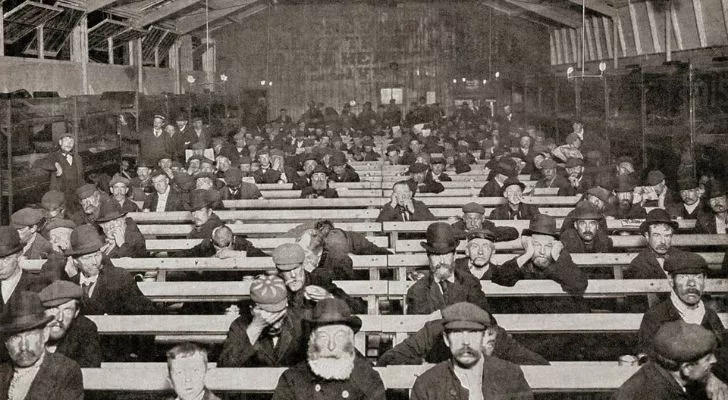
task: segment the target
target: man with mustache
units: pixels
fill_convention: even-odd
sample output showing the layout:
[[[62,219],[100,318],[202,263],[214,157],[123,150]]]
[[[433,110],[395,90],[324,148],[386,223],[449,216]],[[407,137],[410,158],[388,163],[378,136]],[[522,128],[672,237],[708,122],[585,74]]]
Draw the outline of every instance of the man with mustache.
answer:
[[[503,204],[498,205],[488,217],[492,220],[529,220],[534,218],[540,214],[539,208],[532,204],[527,204],[523,202],[523,191],[526,185],[515,178],[508,178],[503,184],[501,194],[507,201]]]
[[[320,300],[304,320],[305,328],[309,330],[307,360],[288,369],[281,375],[273,396],[273,400],[296,399],[307,400],[320,398],[325,399],[341,398],[349,400],[378,399],[385,400],[385,389],[381,378],[369,361],[356,351],[354,344],[354,334],[361,328],[361,320],[352,314],[350,309],[343,300],[332,298]]]
[[[664,268],[669,274],[668,279],[672,288],[670,298],[652,307],[644,314],[639,331],[639,354],[654,359],[655,351],[654,337],[661,326],[668,322],[681,320],[687,323],[700,325],[714,333],[719,342],[723,339],[724,325],[714,309],[706,306],[702,300],[708,268],[706,260],[699,255],[691,252],[681,252],[665,260]]]
[[[84,315],[80,315],[83,291],[80,286],[69,281],[57,280],[42,290],[39,295],[42,304],[45,309],[45,315],[53,317],[47,326],[49,330],[49,339],[46,345],[46,350],[52,353],[62,354],[75,361],[83,368],[99,368],[101,363],[101,351],[98,330],[96,324]]]
[[[540,165],[540,170],[543,176],[542,178],[538,180],[535,186],[537,188],[558,188],[559,190],[558,195],[568,195],[570,191],[570,184],[564,176],[559,173],[557,163],[553,160],[549,158],[542,161]]]
[[[716,179],[712,179],[707,187],[709,188],[707,197],[709,202],[710,211],[703,212],[699,212],[697,216],[696,227],[695,229],[696,233],[709,234],[724,234],[728,232],[728,200],[724,184]]]
[[[108,202],[113,201],[109,195],[98,190],[97,186],[93,184],[86,184],[77,189],[76,194],[80,201],[81,209],[75,212],[70,218],[77,226],[85,224],[91,224],[96,225],[96,222],[100,215],[101,207],[102,202]]]
[[[587,202],[582,202],[577,206],[573,215],[574,222],[572,226],[564,231],[560,237],[565,249],[571,253],[598,253],[611,252],[613,248],[612,239],[608,236],[608,232],[600,228],[599,223],[605,218],[594,206]]]
[[[442,311],[444,329],[443,338],[452,355],[449,360],[443,361],[416,378],[411,393],[410,400],[436,400],[448,398],[461,399],[533,399],[533,394],[520,368],[516,365],[489,355],[482,347],[486,333],[492,322],[488,313],[479,308],[466,303],[459,303]]]
[[[647,245],[632,261],[629,266],[624,272],[624,279],[661,279],[668,275],[664,268],[665,260],[671,258],[682,251],[671,246],[672,237],[674,232],[678,227],[678,223],[672,220],[666,211],[662,209],[656,208],[649,212],[645,220],[640,227],[640,231],[647,241]]]
[[[679,192],[682,202],[673,204],[668,206],[667,210],[671,217],[677,219],[696,219],[700,213],[706,211],[706,206],[701,198],[701,193],[700,186],[697,180],[693,178],[686,178],[678,181],[678,186]]]
[[[426,232],[426,242],[420,243],[427,253],[430,270],[428,275],[421,278],[408,289],[406,297],[407,314],[429,314],[455,303],[465,301],[470,302],[488,311],[488,302],[481,288],[480,281],[471,274],[455,268],[454,257],[459,241],[450,225],[444,222],[437,222],[429,225]]]
[[[491,221],[485,218],[485,208],[480,204],[472,202],[466,204],[462,207],[463,217],[452,217],[448,218],[448,222],[452,225],[453,229],[466,232],[469,231],[485,229],[495,234],[497,241],[505,241],[514,240],[519,237],[519,233],[514,227],[498,227]]]

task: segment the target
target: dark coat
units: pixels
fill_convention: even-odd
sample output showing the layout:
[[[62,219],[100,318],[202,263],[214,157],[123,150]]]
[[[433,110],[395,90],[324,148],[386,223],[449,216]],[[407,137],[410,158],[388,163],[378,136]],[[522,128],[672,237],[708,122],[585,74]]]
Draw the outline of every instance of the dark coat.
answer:
[[[346,164],[344,172],[342,175],[338,175],[333,172],[329,173],[329,180],[335,182],[360,182],[360,177],[356,171],[350,166]]]
[[[235,188],[225,187],[220,190],[221,196],[221,200],[236,200],[257,199],[261,198],[262,194],[256,185],[251,183],[246,182],[242,182],[240,188]]]
[[[573,187],[570,182],[566,179],[568,185],[559,189],[558,196],[573,196],[579,194],[583,194],[592,187],[594,186],[594,180],[589,176],[583,175],[579,183],[578,187]]]
[[[349,252],[356,255],[387,255],[392,253],[386,248],[380,247],[368,240],[364,234],[352,231],[344,231],[349,243]]]
[[[503,188],[495,179],[491,179],[482,187],[479,193],[478,197],[503,197]]]
[[[653,340],[654,336],[662,325],[671,321],[677,321],[681,319],[678,311],[670,299],[668,299],[652,307],[644,314],[640,327],[639,334],[639,343],[637,353],[642,353],[646,354],[650,357],[654,357]],[[701,325],[716,334],[716,337],[721,343],[724,336],[724,327],[721,320],[714,309],[706,307],[704,316]]]
[[[46,282],[41,276],[22,270],[20,279],[13,292],[9,298],[9,302],[13,300],[13,296],[22,291],[28,291],[39,292],[50,282]],[[4,302],[2,296],[0,296],[0,313],[4,311]],[[4,351],[4,346],[2,346],[2,347]]]
[[[54,252],[53,247],[49,241],[38,232],[36,235],[34,240],[30,247],[26,252],[22,254],[26,259],[33,260],[47,259],[50,254]]]
[[[633,259],[629,266],[624,272],[624,279],[664,279],[666,275],[664,270],[657,261],[655,253],[648,247],[646,247]],[[666,254],[666,258],[673,256],[677,253],[683,251],[673,246],[669,248]]]
[[[374,370],[370,362],[362,357],[356,357],[354,361],[354,367],[349,379],[341,381],[324,379],[316,376],[310,369],[307,362],[302,362],[286,370],[281,376],[272,398],[274,400],[287,400],[291,399],[310,400],[325,400],[343,398],[350,400],[361,400],[368,399],[385,400],[385,389],[379,373]]]
[[[445,190],[444,186],[440,183],[433,180],[429,180],[425,179],[422,184],[416,182],[411,178],[406,181],[412,193],[440,193]]]
[[[328,270],[332,280],[351,280],[355,279],[352,259],[346,254],[341,254],[324,249],[323,250],[316,269]]]
[[[437,219],[430,211],[426,205],[420,201],[413,199],[414,213],[410,214],[409,221],[433,221]],[[376,222],[394,221],[399,222],[403,221],[402,216],[389,202],[383,206],[377,218]]]
[[[57,190],[65,193],[66,204],[74,204],[78,199],[75,192],[79,187],[85,184],[84,177],[84,167],[82,159],[76,152],[72,152],[72,161],[73,165],[68,164],[66,157],[59,149],[48,154],[46,158],[39,161],[35,166],[49,172],[50,176],[50,183],[49,190]],[[58,163],[63,171],[60,177],[56,177],[56,170],[55,163]]]
[[[78,315],[74,320],[65,334],[60,340],[56,342],[57,348],[56,353],[62,354],[78,363],[81,368],[99,368],[101,363],[101,349],[98,331],[96,324],[84,315]]]
[[[538,207],[532,204],[520,203],[517,212],[513,212],[508,203],[497,205],[489,215],[489,219],[494,220],[530,220],[541,214]]]
[[[321,287],[326,290],[335,297],[345,301],[350,308],[353,314],[367,314],[367,304],[361,299],[350,296],[340,288],[334,284],[329,270],[317,268],[311,272],[305,271],[305,282],[304,287],[310,285],[315,285]],[[300,310],[312,308],[314,304],[306,299],[303,288],[296,292],[288,291],[288,299],[289,309],[298,309]]]
[[[169,136],[163,130],[158,138],[155,135],[153,129],[149,129],[140,133],[140,157],[142,159],[155,164],[163,157],[167,157],[172,156],[168,154],[170,146],[169,145]]]
[[[535,188],[558,188],[559,190],[558,195],[562,195],[562,193],[568,193],[570,184],[566,178],[557,173],[553,180],[548,180],[544,177],[538,180],[535,185]]]
[[[135,202],[128,198],[126,198],[123,204],[120,204],[120,208],[122,212],[139,212],[140,210],[138,206]],[[113,198],[112,196],[112,200],[117,201]]]
[[[137,226],[136,222],[132,218],[126,217],[126,228],[124,237],[125,243],[120,247],[115,246],[108,255],[109,258],[121,258],[125,257],[142,258],[149,256],[146,249],[146,242],[144,237]]]
[[[672,219],[697,219],[699,213],[704,212],[710,212],[710,209],[705,204],[704,200],[700,199],[697,206],[695,208],[691,213],[688,212],[683,202],[677,202],[670,205],[666,208],[666,210]]]
[[[679,203],[674,199],[679,198],[671,189],[667,188],[667,192],[665,196],[665,202],[664,200],[665,207],[666,209],[672,205]],[[657,207],[658,205],[658,200],[648,200],[642,205],[645,207]]]
[[[612,397],[613,400],[633,400],[637,399],[648,400],[688,400],[690,397],[670,374],[664,368],[651,361],[643,366],[622,385]]]
[[[204,394],[201,400],[222,400],[208,389],[206,388],[205,388],[204,390]],[[177,400],[177,396],[168,398],[168,400]]]
[[[82,373],[78,364],[74,361],[61,354],[46,352],[42,363],[26,395],[25,400],[80,400],[84,399]],[[14,372],[12,363],[7,362],[0,365],[0,400],[8,400],[8,392]]]
[[[434,279],[429,275],[420,279],[409,288],[406,296],[407,314],[429,314],[437,310],[441,310],[447,306],[460,302],[465,301],[472,303],[489,312],[488,302],[481,286],[480,281],[471,275],[462,273],[463,272],[455,268],[454,272],[455,282],[448,285],[447,293],[443,294],[439,284],[435,283]]]
[[[252,173],[252,177],[254,178],[255,182],[259,184],[264,183],[276,183],[279,181],[281,174],[280,172],[271,168],[265,169],[267,170],[259,169]]]
[[[632,204],[628,210],[623,210],[617,207],[612,208],[609,212],[605,212],[604,215],[607,216],[608,215],[613,217],[616,219],[645,219],[647,215],[645,208],[638,204]]]
[[[335,189],[331,188],[327,188],[321,191],[315,190],[312,186],[308,186],[303,188],[301,192],[300,198],[339,198],[338,193]]]
[[[518,239],[520,235],[517,229],[510,227],[506,226],[498,227],[490,220],[484,219],[481,225],[483,229],[491,230],[490,231],[496,234],[496,241],[508,241]],[[461,232],[464,238],[465,235],[466,227],[465,223],[462,219],[452,224],[452,228]]]
[[[717,226],[714,212],[709,211],[707,212],[698,212],[697,217],[695,228],[695,233],[700,234],[717,234]],[[727,232],[719,232],[723,234]]]
[[[613,251],[613,241],[604,230],[598,229],[596,234],[591,243],[588,246],[581,238],[576,229],[572,227],[561,234],[560,240],[563,244],[565,249],[570,253],[607,253]]]
[[[484,400],[527,399],[533,399],[533,394],[519,366],[490,356],[484,356],[483,376],[482,387]],[[464,388],[455,374],[452,361],[445,361],[436,365],[416,378],[410,396],[410,400],[430,400],[453,399],[465,400],[469,399],[468,390]]]
[[[212,137],[209,129],[203,126],[199,133],[195,131],[193,126],[189,126],[185,131],[186,135],[183,143],[187,143],[187,148],[191,148],[191,146],[198,142],[203,144],[205,148],[211,148],[211,143]]]
[[[221,353],[218,359],[218,366],[231,368],[254,367],[285,367],[292,366],[306,359],[307,337],[304,337],[302,324],[301,313],[297,310],[289,309],[282,325],[277,345],[273,348],[273,342],[270,336],[264,331],[253,346],[251,344],[246,331],[252,320],[252,316],[246,313],[235,319],[231,325]]]
[[[422,364],[423,360],[427,363],[438,363],[448,360],[452,354],[443,339],[444,328],[442,319],[428,321],[420,330],[380,356],[377,362],[377,366]],[[549,365],[548,361],[538,354],[525,347],[512,338],[506,330],[496,325],[497,334],[494,349],[493,356],[503,360],[522,365]]]
[[[164,211],[188,211],[187,196],[184,194],[174,189],[170,186],[167,200]],[[157,203],[159,196],[158,192],[155,191],[147,196],[142,207],[143,210],[156,211]]]

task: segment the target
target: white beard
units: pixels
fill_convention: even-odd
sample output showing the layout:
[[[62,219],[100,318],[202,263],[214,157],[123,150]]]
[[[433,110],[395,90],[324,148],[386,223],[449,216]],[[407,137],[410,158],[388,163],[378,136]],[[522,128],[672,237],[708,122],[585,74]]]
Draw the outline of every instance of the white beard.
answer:
[[[308,362],[309,366],[314,374],[322,378],[332,380],[345,380],[349,378],[354,368],[354,361],[355,355],[351,354],[341,358],[325,358],[313,359],[309,358]]]

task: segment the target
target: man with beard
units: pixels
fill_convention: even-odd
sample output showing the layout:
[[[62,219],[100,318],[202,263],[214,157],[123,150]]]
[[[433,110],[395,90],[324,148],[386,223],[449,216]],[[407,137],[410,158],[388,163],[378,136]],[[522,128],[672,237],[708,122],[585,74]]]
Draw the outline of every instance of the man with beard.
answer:
[[[351,166],[347,164],[346,156],[341,152],[335,152],[331,159],[331,163],[332,171],[329,175],[329,180],[333,182],[360,182],[360,177],[356,171]]]
[[[48,172],[50,176],[50,182],[49,189],[61,191],[69,201],[69,206],[76,210],[75,195],[75,191],[84,184],[84,166],[81,158],[78,154],[75,148],[75,139],[73,133],[69,132],[65,132],[58,135],[53,134],[53,141],[58,143],[59,148],[49,154],[46,158],[39,160],[36,166]]]
[[[661,326],[668,322],[681,320],[687,323],[700,325],[714,333],[719,343],[723,341],[724,329],[723,323],[714,309],[706,306],[702,300],[708,268],[707,262],[700,255],[690,252],[681,252],[665,260],[665,269],[669,274],[668,279],[672,288],[669,299],[662,302],[652,307],[644,314],[639,331],[639,344],[638,353],[654,360],[654,345],[653,338]]]
[[[557,163],[551,159],[546,159],[542,161],[540,170],[543,176],[542,178],[537,181],[535,188],[559,188],[558,195],[569,195],[570,191],[570,184],[563,175],[559,174]]]
[[[98,332],[96,324],[85,316],[80,314],[83,291],[80,286],[69,281],[59,280],[53,282],[38,294],[47,316],[54,317],[48,325],[49,331],[49,340],[46,345],[46,350],[52,353],[62,354],[75,361],[83,368],[99,368],[101,363],[101,351]]]
[[[273,251],[271,255],[279,276],[283,279],[288,289],[288,301],[289,307],[298,309],[309,308],[316,303],[327,298],[338,298],[344,300],[355,313],[366,313],[367,309],[366,303],[361,299],[351,297],[333,283],[331,273],[328,269],[316,268],[310,272],[304,268],[305,252],[299,244],[293,243],[287,243],[279,246]]]
[[[709,188],[707,197],[711,211],[698,212],[695,230],[696,233],[709,234],[723,234],[727,233],[728,221],[728,198],[723,184],[716,179],[712,179],[708,187]]]
[[[514,364],[489,355],[483,345],[487,330],[493,325],[489,314],[477,307],[470,306],[466,303],[459,303],[442,311],[444,329],[443,338],[445,343],[450,350],[451,358],[441,362],[417,377],[412,389],[410,399],[417,400],[435,400],[450,398],[465,400],[470,399],[533,399],[533,394],[520,368]]]
[[[573,215],[574,224],[562,232],[561,239],[565,249],[570,253],[605,253],[613,251],[612,239],[608,236],[608,232],[600,228],[600,222],[605,218],[591,203],[583,202],[577,206]]]
[[[496,237],[496,241],[508,241],[517,239],[519,236],[519,231],[512,227],[496,227],[493,222],[485,218],[485,208],[480,204],[472,202],[466,204],[462,207],[463,217],[452,217],[448,219],[454,229],[462,232],[484,229],[494,233]]]
[[[422,277],[409,288],[406,296],[407,314],[429,314],[452,304],[463,301],[468,301],[488,311],[488,303],[486,297],[481,288],[480,281],[470,274],[455,268],[454,259],[459,240],[455,238],[455,234],[450,225],[444,222],[437,222],[429,225],[426,232],[426,242],[421,242],[422,247],[426,250],[429,262],[430,270],[429,275]]]
[[[577,204],[577,206],[583,203],[589,203],[599,212],[603,215],[608,215],[609,211],[608,205],[610,204],[612,196],[612,192],[600,186],[595,186],[587,190],[587,191],[583,197]],[[560,231],[562,234],[573,225],[575,221],[574,216],[576,209],[569,212],[564,218]],[[599,229],[608,232],[608,226],[605,218],[599,221]]]
[[[62,354],[46,351],[46,345],[50,336],[50,329],[47,325],[54,318],[46,315],[37,293],[24,291],[7,304],[7,310],[0,318],[0,333],[11,360],[0,365],[0,396],[5,399],[43,400],[47,399],[62,400],[80,400],[84,399],[82,373],[78,364]]]
[[[357,400],[370,399],[385,400],[385,389],[381,378],[367,359],[357,352],[354,346],[354,334],[361,328],[361,320],[352,314],[345,301],[330,298],[319,301],[314,308],[305,318],[304,322],[310,331],[308,345],[307,360],[287,370],[281,375],[273,396],[273,400],[299,399],[304,400],[319,398]]]
[[[218,361],[218,367],[273,367],[292,366],[305,359],[303,336],[300,311],[289,308],[287,298],[288,293],[285,283],[280,277],[273,275],[260,275],[251,283],[250,292],[252,303],[250,313],[244,313],[232,322]]]
[[[100,214],[101,204],[112,201],[109,195],[98,190],[98,188],[93,184],[85,184],[76,191],[76,195],[80,200],[81,209],[74,213],[70,218],[76,225],[91,224],[95,224]]]
[[[710,376],[711,368],[716,360],[714,353],[717,346],[715,335],[709,330],[699,325],[687,323],[683,321],[670,321],[661,326],[653,338],[655,358],[648,362],[623,384],[613,396],[615,400],[652,399],[671,400],[679,400],[701,397],[693,397],[697,393],[705,391],[702,387]]]
[[[584,175],[584,163],[582,158],[569,158],[566,162],[565,167],[568,177],[569,185],[559,191],[559,195],[566,196],[572,196],[585,193],[590,188],[593,186],[593,182],[591,178]]]
[[[523,192],[525,185],[516,178],[508,178],[503,184],[501,195],[506,199],[506,203],[497,205],[488,217],[492,220],[530,220],[540,215],[540,211],[538,207],[532,204],[523,203]]]
[[[663,267],[666,259],[674,257],[682,251],[676,248],[671,247],[671,242],[674,231],[678,229],[678,222],[671,220],[665,210],[657,208],[650,211],[645,220],[640,226],[640,230],[647,242],[647,247],[642,250],[632,261],[629,266],[624,272],[624,279],[663,279],[667,274]]]
[[[321,165],[317,165],[310,175],[310,186],[304,187],[301,191],[300,198],[306,198],[310,199],[321,198],[338,198],[338,192],[334,189],[328,187],[328,172],[325,167]]]
[[[697,180],[693,178],[686,178],[678,181],[679,192],[682,202],[669,205],[667,209],[668,212],[673,219],[697,219],[699,214],[707,209],[701,197],[700,187]]]
[[[11,215],[11,223],[18,233],[20,240],[24,247],[21,256],[24,259],[33,260],[46,259],[54,250],[52,246],[39,232],[39,231],[45,223],[44,213],[42,210],[33,208],[24,208],[17,211]]]
[[[634,197],[634,190],[636,186],[634,179],[630,176],[621,176],[617,178],[617,186],[614,191],[618,202],[617,206],[612,215],[615,219],[623,220],[624,219],[645,219],[647,215],[646,209],[639,204],[633,203]]]
[[[127,212],[122,212],[119,207],[115,202],[111,201],[103,204],[97,222],[101,227],[105,236],[105,244],[101,250],[104,254],[110,258],[120,258],[124,257],[143,258],[148,256],[145,239],[132,218],[126,217]]]
[[[144,201],[147,195],[154,192],[154,186],[151,177],[151,173],[152,171],[150,162],[142,159],[138,159],[136,167],[137,176],[130,180],[130,187],[132,191],[132,199],[135,201]]]

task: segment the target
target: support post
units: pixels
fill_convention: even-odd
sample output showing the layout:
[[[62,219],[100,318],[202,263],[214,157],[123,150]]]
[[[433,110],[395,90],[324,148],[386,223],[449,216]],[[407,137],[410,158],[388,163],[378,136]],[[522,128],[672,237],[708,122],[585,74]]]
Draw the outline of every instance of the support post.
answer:
[[[107,39],[108,57],[108,61],[110,65],[114,65],[114,54],[113,37],[112,39],[111,37]]]
[[[44,24],[42,24],[37,27],[37,43],[38,55],[39,59],[45,59],[44,50]]]
[[[671,62],[671,16],[670,11],[671,1],[667,3],[669,7],[665,11],[665,52],[666,62]]]
[[[137,72],[137,90],[139,93],[143,93],[143,70],[142,47],[142,38],[140,38],[135,40],[135,52],[134,56],[136,60]]]
[[[82,86],[81,94],[89,94],[88,79],[88,28],[87,15],[84,15],[73,29],[71,35],[71,61],[81,64]]]

